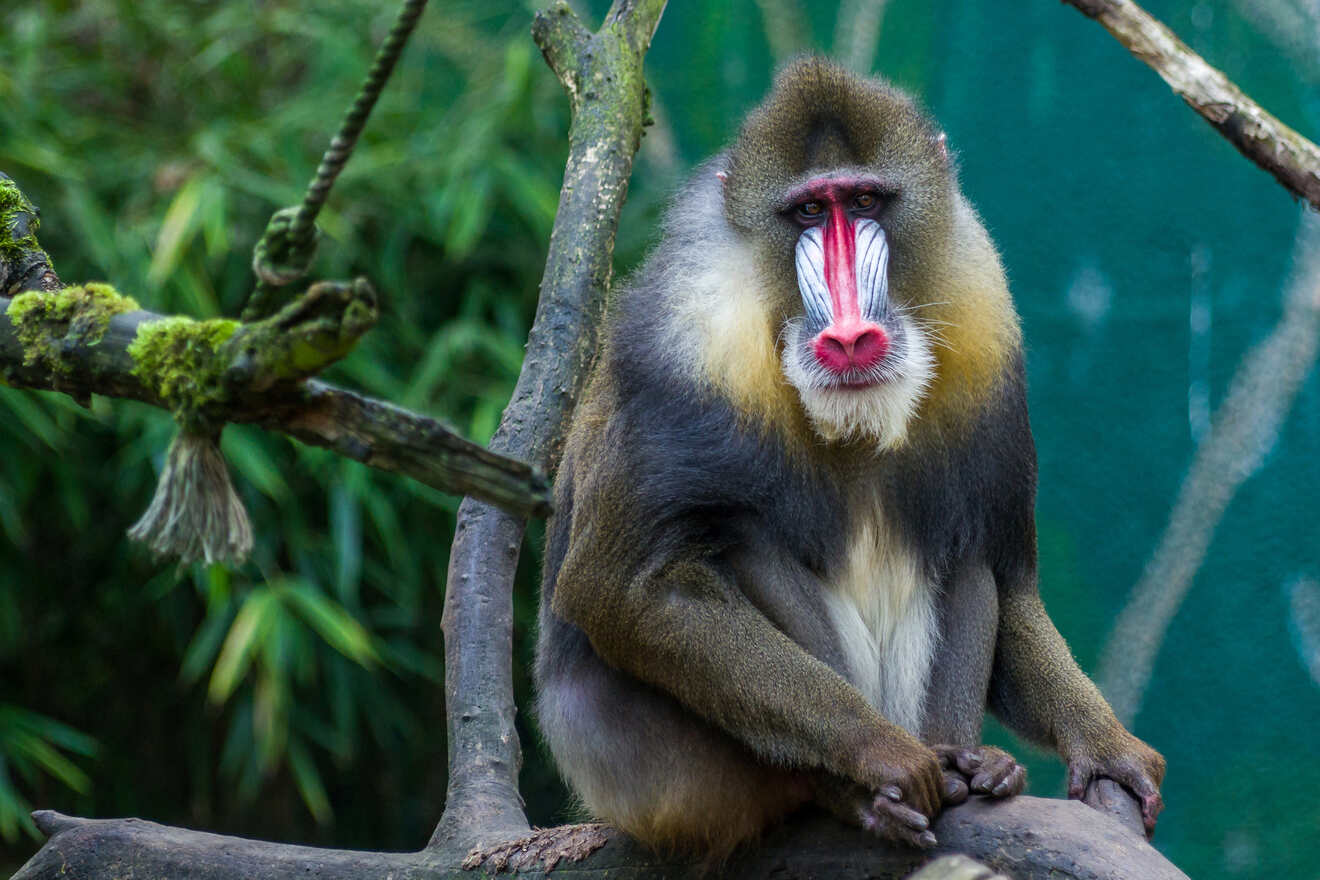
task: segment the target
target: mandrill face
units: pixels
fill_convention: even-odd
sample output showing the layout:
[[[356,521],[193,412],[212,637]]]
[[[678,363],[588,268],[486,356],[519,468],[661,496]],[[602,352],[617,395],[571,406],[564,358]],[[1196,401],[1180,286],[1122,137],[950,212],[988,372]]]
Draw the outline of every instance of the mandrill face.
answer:
[[[823,174],[789,190],[779,214],[799,228],[793,253],[801,313],[784,323],[781,364],[817,430],[827,439],[871,438],[884,450],[900,444],[936,370],[927,333],[890,296],[890,243],[880,221],[893,199],[878,178],[854,174]]]
[[[939,381],[939,358],[931,351],[952,316],[947,308],[957,286],[945,283],[956,239],[957,194],[943,136],[906,96],[877,81],[858,79],[832,66],[810,60],[797,65],[768,101],[748,118],[729,154],[723,189],[725,218],[746,244],[757,252],[760,278],[775,309],[781,371],[795,389],[817,433],[826,440],[858,439],[888,449],[902,444],[930,386]]]
[[[801,300],[801,314],[784,324],[782,362],[785,375],[796,388],[817,429],[828,438],[871,436],[885,449],[899,444],[934,372],[927,334],[891,300],[889,277],[890,249],[886,232],[878,220],[893,197],[878,179],[862,175],[841,174],[817,177],[790,191],[782,215],[801,228],[795,247],[796,281]]]

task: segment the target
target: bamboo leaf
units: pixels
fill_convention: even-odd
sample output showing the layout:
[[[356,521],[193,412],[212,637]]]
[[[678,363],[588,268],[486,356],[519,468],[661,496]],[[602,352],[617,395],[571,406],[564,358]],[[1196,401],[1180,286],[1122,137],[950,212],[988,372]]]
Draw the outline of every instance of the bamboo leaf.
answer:
[[[247,597],[235,618],[230,628],[213,671],[208,690],[208,699],[215,704],[223,704],[232,694],[245,675],[260,644],[271,628],[279,612],[278,603],[274,592],[266,587],[255,591]]]
[[[380,658],[370,634],[358,621],[341,606],[328,597],[304,583],[295,583],[285,588],[283,594],[306,623],[312,627],[332,648],[363,666],[370,667],[379,662]]]
[[[287,751],[290,771],[304,803],[318,823],[324,825],[332,821],[333,815],[328,797],[319,773],[309,753],[299,740],[295,739],[289,743]]]

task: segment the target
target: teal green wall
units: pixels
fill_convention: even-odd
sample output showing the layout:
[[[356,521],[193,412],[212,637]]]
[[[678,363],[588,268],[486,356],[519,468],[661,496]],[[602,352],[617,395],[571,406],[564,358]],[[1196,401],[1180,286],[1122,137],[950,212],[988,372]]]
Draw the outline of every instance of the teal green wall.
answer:
[[[1093,673],[1112,623],[1157,545],[1205,425],[1204,405],[1192,416],[1192,398],[1217,408],[1241,359],[1278,321],[1305,211],[1266,174],[1247,161],[1101,28],[1063,4],[891,0],[872,69],[918,95],[946,129],[960,164],[962,184],[1001,250],[1025,329],[1032,417],[1040,461],[1041,590],[1048,607],[1084,667]],[[1167,805],[1155,843],[1193,877],[1311,876],[1320,848],[1320,683],[1310,677],[1290,624],[1288,587],[1297,576],[1320,578],[1320,382],[1313,373],[1303,385],[1268,455],[1232,501],[1162,648],[1135,730],[1168,757]],[[689,162],[719,147],[767,86],[771,71],[753,3],[717,14],[692,4],[670,6],[651,54],[651,78]],[[1295,63],[1231,3],[1155,2],[1147,7],[1279,117],[1313,138],[1320,132],[1314,68]],[[1033,793],[1061,793],[1062,766],[1018,744],[1030,760]],[[802,4],[811,11],[815,48],[828,49],[834,14],[822,5]],[[689,64],[720,40],[734,59]],[[1192,302],[1210,311],[1209,329],[1192,336]]]

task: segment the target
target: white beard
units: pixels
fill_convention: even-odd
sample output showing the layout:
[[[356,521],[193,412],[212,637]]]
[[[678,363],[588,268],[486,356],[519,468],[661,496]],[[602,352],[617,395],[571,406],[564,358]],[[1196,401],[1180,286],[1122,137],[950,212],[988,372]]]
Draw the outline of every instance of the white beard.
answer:
[[[785,376],[798,391],[804,408],[818,434],[829,441],[870,439],[875,442],[881,451],[896,448],[906,440],[909,423],[915,415],[935,372],[935,362],[927,334],[910,318],[899,313],[897,332],[891,337],[896,346],[878,364],[852,379],[864,379],[873,384],[859,385],[841,384],[839,376],[826,370],[811,354],[804,338],[803,321],[797,318],[785,325],[782,367]]]

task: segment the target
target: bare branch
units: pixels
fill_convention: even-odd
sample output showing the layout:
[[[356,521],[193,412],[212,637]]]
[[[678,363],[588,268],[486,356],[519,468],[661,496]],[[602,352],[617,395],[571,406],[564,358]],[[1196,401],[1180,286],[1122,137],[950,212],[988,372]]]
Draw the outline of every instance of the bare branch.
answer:
[[[832,55],[848,68],[867,76],[871,70],[888,0],[843,0],[838,9],[832,47]]]
[[[87,820],[42,811],[34,816],[40,828],[53,837],[15,876],[13,880],[57,880],[66,876],[88,880],[111,880],[129,873],[140,880],[187,877],[191,880],[276,880],[312,876],[325,880],[395,877],[404,880],[476,880],[484,876],[550,877],[562,880],[701,880],[715,875],[728,880],[758,880],[762,878],[871,877],[880,880],[902,879],[927,861],[949,854],[967,855],[1019,880],[1186,880],[1186,876],[1139,836],[1076,802],[1021,796],[999,802],[977,797],[940,815],[932,827],[941,844],[930,852],[887,843],[824,816],[798,818],[769,833],[759,845],[738,851],[716,871],[688,859],[649,852],[614,829],[603,826],[571,826],[548,829],[473,853],[467,860],[430,849],[417,853],[354,852],[267,843],[174,828],[136,820]]]
[[[537,310],[519,380],[490,449],[520,458],[554,474],[567,422],[584,384],[594,353],[605,293],[610,283],[616,229],[646,117],[647,95],[642,61],[665,5],[664,0],[616,0],[597,34],[590,34],[563,0],[536,17],[532,33],[568,93],[573,110],[569,154]],[[521,519],[470,498],[461,505],[450,561],[444,618],[450,769],[445,813],[432,838],[431,846],[465,851],[480,840],[500,840],[528,830],[516,782],[522,755],[515,727],[512,679],[512,589],[525,523]]]
[[[1103,25],[1122,44],[1153,69],[1186,102],[1249,159],[1272,175],[1288,190],[1320,210],[1320,149],[1258,105],[1217,69],[1183,43],[1173,32],[1130,0],[1062,0]]]

